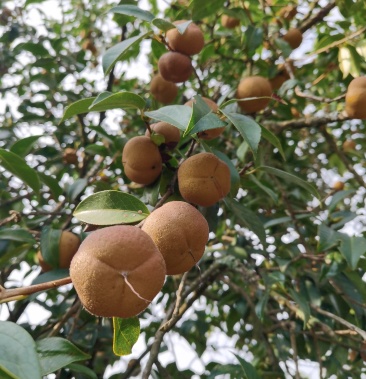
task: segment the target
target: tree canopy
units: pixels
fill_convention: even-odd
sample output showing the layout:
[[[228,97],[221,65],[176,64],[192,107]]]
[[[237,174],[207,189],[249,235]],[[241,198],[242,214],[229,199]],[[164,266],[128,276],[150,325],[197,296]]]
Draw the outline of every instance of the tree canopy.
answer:
[[[2,4],[0,20],[0,377],[17,379],[56,378],[249,378],[306,378],[313,364],[320,378],[358,378],[365,374],[366,346],[366,268],[365,169],[366,50],[365,1],[350,0],[312,1],[177,0],[67,1],[19,0]],[[171,201],[192,202],[208,223],[209,237],[202,258],[185,274],[167,275],[162,289],[147,308],[133,318],[98,317],[87,312],[70,280],[68,265],[62,263],[64,231],[71,231],[80,241],[102,228],[118,225],[142,226],[151,213]],[[213,154],[230,171],[230,187],[211,176],[220,196],[212,205],[209,200],[214,191],[202,181],[203,203],[186,196],[177,173],[184,161],[203,153]],[[140,182],[129,174],[121,155],[128,141],[144,134],[161,160],[161,171],[149,181],[144,173]],[[179,53],[172,40],[186,35],[194,23],[204,35],[198,54],[199,34],[187,43],[188,52]],[[181,133],[177,146],[170,146],[166,136],[153,130],[156,122],[167,122]],[[166,70],[183,78],[159,91],[156,75]],[[165,65],[160,58],[168,52],[178,59]],[[34,323],[35,311],[48,316]],[[121,273],[128,287],[127,274]]]

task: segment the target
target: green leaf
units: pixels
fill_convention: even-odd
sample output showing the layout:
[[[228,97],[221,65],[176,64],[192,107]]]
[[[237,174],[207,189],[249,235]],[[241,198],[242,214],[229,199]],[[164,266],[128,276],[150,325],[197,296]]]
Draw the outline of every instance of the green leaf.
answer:
[[[42,229],[40,243],[40,247],[44,261],[54,268],[59,268],[59,246],[62,230],[58,229],[53,229],[49,226],[44,226]]]
[[[278,203],[278,196],[273,190],[268,187],[264,185],[253,175],[248,175],[249,180],[250,180],[261,189],[268,195],[270,196],[275,203]]]
[[[125,40],[115,45],[106,51],[102,58],[102,64],[103,70],[106,75],[111,71],[116,62],[120,60],[124,54],[130,47],[139,42],[148,35],[152,33],[150,30],[149,32],[145,32],[138,35]]]
[[[207,1],[197,0],[193,0],[192,5],[192,19],[195,20],[200,20],[211,15],[216,13],[222,8],[225,1],[226,0],[213,0]]]
[[[255,312],[257,316],[260,320],[263,320],[264,316],[264,312],[265,312],[269,297],[269,293],[267,292],[266,291],[264,295],[263,295],[255,306]]]
[[[253,153],[254,157],[256,157],[257,151],[261,136],[261,127],[251,118],[247,116],[241,114],[235,113],[231,113],[221,110],[221,111],[228,119],[237,129],[243,137],[248,144]]]
[[[5,169],[17,177],[34,190],[35,194],[39,194],[41,186],[37,172],[33,168],[29,167],[25,161],[20,157],[12,152],[8,151],[4,149],[0,148],[0,165]]]
[[[103,145],[95,144],[90,144],[85,147],[85,152],[91,155],[98,155],[103,156],[105,157],[109,155],[110,153],[107,147]]]
[[[2,228],[4,229],[0,229],[0,240],[10,240],[19,242],[23,242],[31,244],[34,244],[36,241],[32,234],[27,231],[27,230],[19,228]]]
[[[190,122],[192,112],[192,108],[182,105],[173,105],[169,106],[166,106],[154,111],[145,112],[145,115],[155,120],[163,121],[175,126],[181,130],[185,131]]]
[[[134,5],[128,5],[130,4],[126,5],[120,5],[112,8],[110,11],[112,13],[122,14],[135,17],[144,21],[151,22],[155,17],[153,14]]]
[[[62,195],[63,193],[63,189],[60,187],[59,182],[59,181],[52,177],[52,176],[44,174],[43,172],[38,172],[39,177],[42,182],[50,189],[55,200],[57,201],[58,197]]]
[[[57,337],[50,337],[37,341],[37,350],[42,370],[42,375],[47,375],[60,369],[74,362],[89,359],[91,356],[83,352],[73,344],[69,341],[63,338]]]
[[[25,157],[32,149],[34,144],[42,135],[34,135],[36,136],[32,136],[21,139],[14,143],[10,149],[11,152],[21,157]]]
[[[13,377],[19,379],[40,379],[42,374],[41,369],[36,350],[36,345],[30,334],[18,325],[12,322],[4,321],[0,321],[0,374],[2,369],[9,377]]]
[[[259,124],[258,124],[261,128],[261,134],[263,138],[264,138],[269,142],[275,147],[279,150],[279,152],[284,160],[286,160],[285,154],[280,141],[275,134],[274,134],[266,128]]]
[[[93,102],[89,107],[89,111],[94,111],[101,112],[112,109],[124,109],[137,108],[141,110],[145,107],[145,100],[138,95],[132,92],[122,91],[115,93],[107,92],[107,91],[98,95]]]
[[[171,29],[176,28],[176,25],[164,19],[158,18],[156,18],[152,20],[151,23],[158,28],[163,31],[167,31]]]
[[[237,359],[239,362],[242,369],[243,374],[245,375],[244,378],[249,379],[260,379],[260,378],[257,372],[253,366],[245,360],[239,356],[235,354],[234,354]]]
[[[72,184],[67,190],[67,194],[68,198],[72,201],[76,199],[85,189],[88,184],[88,180],[85,178],[81,178],[76,180]]]
[[[23,51],[28,51],[34,55],[36,57],[41,57],[43,56],[48,57],[50,53],[48,49],[46,49],[41,43],[37,43],[28,42],[24,43],[21,43],[16,46],[13,51],[17,54],[18,54]]]
[[[346,191],[341,191],[337,192],[333,195],[331,200],[328,206],[328,210],[330,214],[335,208],[338,203],[345,198],[355,193],[355,190],[344,190]]]
[[[251,25],[247,25],[247,30],[245,31],[246,45],[246,46],[249,52],[254,52],[258,47],[262,45],[263,41],[263,29],[261,28],[255,27]]]
[[[82,99],[75,102],[71,104],[65,109],[64,114],[60,122],[61,123],[65,120],[79,114],[84,114],[90,112],[89,108],[90,106],[96,98],[97,97],[92,97],[90,98]]]
[[[113,326],[114,330],[113,341],[113,351],[115,355],[120,356],[131,354],[132,348],[138,339],[140,334],[140,325],[138,317],[124,319],[113,317]]]
[[[225,197],[225,203],[228,207],[233,213],[239,222],[243,223],[246,227],[255,233],[264,247],[266,246],[266,235],[265,230],[263,224],[257,215],[252,211],[248,208],[236,201]]]
[[[318,229],[318,234],[319,238],[317,250],[319,252],[325,251],[339,244],[341,237],[341,233],[338,232],[333,229],[330,228],[324,224],[321,224]]]
[[[98,379],[98,377],[94,371],[87,367],[79,364],[78,364],[73,363],[66,366],[72,373],[76,373],[81,374],[83,378]]]
[[[144,219],[149,215],[149,211],[145,204],[133,196],[122,192],[111,190],[99,192],[90,196],[81,202],[76,208],[74,212],[74,216],[81,221],[87,223],[95,225],[110,225],[135,223]]]
[[[303,188],[309,192],[315,197],[319,199],[320,197],[319,193],[318,192],[314,186],[298,177],[281,170],[271,167],[265,166],[261,166],[255,169],[258,171],[262,170],[267,172],[287,181],[287,182],[291,182]]]
[[[297,312],[297,316],[301,318],[304,322],[304,329],[310,317],[310,308],[308,302],[308,300],[301,294],[290,288],[289,291],[290,295],[300,308],[299,311],[301,312]]]
[[[20,379],[19,377],[13,374],[0,364],[0,378],[3,379]]]
[[[341,243],[338,249],[343,256],[346,260],[349,266],[353,270],[355,270],[361,257],[366,253],[366,239],[362,237],[349,236],[340,232],[341,238]]]

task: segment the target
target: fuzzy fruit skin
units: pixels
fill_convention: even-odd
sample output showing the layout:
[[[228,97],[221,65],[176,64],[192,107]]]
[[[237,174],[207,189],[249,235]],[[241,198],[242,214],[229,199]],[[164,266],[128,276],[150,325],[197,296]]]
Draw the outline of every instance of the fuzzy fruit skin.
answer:
[[[158,101],[163,104],[169,104],[173,102],[177,96],[178,92],[178,88],[175,83],[165,80],[159,73],[152,78],[150,85],[150,91],[153,97]]]
[[[153,212],[146,218],[142,228],[153,240],[162,254],[166,264],[167,275],[174,275],[181,274],[191,269],[201,258],[204,252],[209,235],[209,229],[207,221],[197,209],[188,203],[181,201],[172,201],[165,204]]]
[[[189,78],[193,72],[193,68],[191,63],[191,59],[186,55],[182,54],[178,52],[173,52],[171,51],[164,54],[159,58],[158,65],[159,71],[162,77],[167,81],[175,83],[179,83],[184,82],[189,79]]]
[[[238,86],[237,91],[237,98],[241,99],[255,97],[271,97],[272,92],[272,88],[269,80],[263,77],[259,76],[250,76],[242,79]],[[257,112],[264,109],[268,104],[270,100],[269,98],[259,99],[246,101],[242,101],[238,102],[239,107],[245,112],[249,114]]]
[[[197,135],[200,139],[207,140],[211,140],[221,135],[225,129],[225,127],[221,127],[219,128],[211,129],[207,130],[197,133]],[[204,97],[202,97],[206,104],[210,107],[213,112],[217,112],[218,110],[218,105],[212,100],[208,98]],[[187,101],[184,105],[192,107],[194,102],[194,99],[189,99],[191,100]]]
[[[350,118],[359,119],[366,119],[366,77],[359,77],[352,80],[349,85],[347,89],[345,101],[345,109],[347,114]]]
[[[211,153],[204,152],[192,156],[185,160],[180,166],[178,170],[178,182],[179,190],[183,198],[188,202],[201,206],[208,207],[213,205],[228,194],[230,190],[230,171],[227,164]]]
[[[224,13],[221,17],[221,25],[226,28],[230,29],[234,29],[236,27],[240,25],[240,19],[233,17],[231,17],[225,14]]]
[[[290,46],[293,49],[295,49],[301,45],[303,37],[301,32],[299,29],[293,28],[291,29],[289,29],[286,34],[282,37]]]
[[[187,55],[192,55],[197,54],[203,49],[204,45],[204,37],[202,32],[200,28],[194,23],[190,23],[182,35],[176,28],[171,29],[166,32],[166,36],[168,43],[169,47],[174,51]],[[187,22],[187,20],[181,20],[173,22],[174,25],[178,25],[182,23]]]
[[[135,316],[142,312],[159,292],[164,284],[166,270],[164,260],[158,249],[150,237],[140,229],[134,226],[116,225],[97,230],[93,232],[85,238],[71,263],[70,270],[70,276],[76,291],[83,305],[88,312],[101,317],[116,317],[127,318]],[[128,285],[125,278],[128,280],[133,289]]]
[[[73,257],[76,253],[81,243],[80,238],[72,232],[67,231],[63,231],[61,234],[59,244],[59,263],[58,268],[65,269],[69,269],[71,261]],[[38,262],[41,267],[43,272],[49,271],[57,267],[52,267],[51,265],[44,261],[41,251],[38,251],[37,254]]]
[[[138,136],[130,139],[124,147],[122,155],[122,161],[124,168],[125,175],[131,180],[137,183],[147,185],[152,183],[160,176],[162,169],[162,159],[158,148],[147,136]]]
[[[157,123],[149,125],[151,129],[156,133],[163,135],[165,139],[165,143],[164,143],[167,147],[168,148],[174,148],[178,143],[180,139],[180,132],[178,128],[166,122],[159,122]],[[150,138],[150,132],[147,128],[145,135]]]

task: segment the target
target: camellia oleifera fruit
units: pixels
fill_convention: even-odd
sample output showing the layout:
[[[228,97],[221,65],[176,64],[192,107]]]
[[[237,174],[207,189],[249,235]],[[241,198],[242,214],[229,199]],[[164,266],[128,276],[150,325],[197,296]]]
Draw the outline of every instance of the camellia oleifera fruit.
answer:
[[[158,148],[147,136],[138,136],[130,139],[123,148],[122,159],[125,175],[131,180],[139,184],[143,184],[147,185],[152,183],[160,176],[162,169],[162,159]]]
[[[173,102],[176,97],[178,93],[178,88],[176,84],[170,81],[165,80],[159,73],[152,78],[150,85],[150,91],[153,97],[158,101],[163,104],[169,104]]]
[[[201,206],[208,207],[213,205],[228,194],[230,190],[230,171],[228,165],[212,153],[203,152],[192,156],[185,160],[180,166],[178,170],[178,182],[179,190],[183,198],[188,202]]]
[[[191,59],[186,55],[176,52],[171,51],[164,54],[159,58],[158,65],[159,71],[162,77],[167,81],[175,83],[180,83],[188,80],[193,72],[193,68],[191,63]]]
[[[180,132],[178,128],[166,122],[157,122],[159,123],[152,124],[150,125],[150,129],[155,133],[163,135],[165,140],[164,145],[165,143],[166,147],[171,149],[175,147],[178,143],[180,139]],[[145,135],[150,138],[150,132],[147,128]]]
[[[70,270],[70,277],[81,302],[87,311],[95,315],[103,317],[112,317],[129,318],[137,315],[145,309],[159,292],[163,286],[166,273],[165,262],[157,247],[149,236],[138,227],[123,225],[116,225],[97,230],[88,235],[81,244],[71,263]]]
[[[164,258],[168,275],[174,275],[183,273],[191,269],[201,258],[204,252],[206,244],[208,240],[209,232],[208,223],[201,213],[194,207],[186,202],[178,201],[172,201],[165,204],[151,213],[145,220],[142,228],[152,239],[157,246]]]
[[[44,260],[43,255],[41,250],[37,252],[37,256],[39,264],[41,267],[43,272],[47,272],[55,268],[69,269],[71,261],[73,257],[77,251],[81,243],[81,241],[79,237],[73,233],[69,231],[62,231],[59,242],[59,260],[57,266],[53,267],[48,263]]]
[[[204,45],[204,38],[203,34],[201,30],[195,23],[191,22],[182,35],[176,27],[167,31],[166,36],[169,47],[174,51],[187,55],[192,55],[197,54],[203,49]],[[180,20],[173,22],[174,25],[178,25],[188,21],[186,20]]]
[[[293,29],[289,29],[286,34],[282,37],[290,46],[293,49],[295,49],[301,45],[303,38],[302,34],[300,30],[296,28],[291,28]]]
[[[256,99],[245,101],[239,101],[238,104],[241,109],[245,112],[249,114],[257,112],[264,109],[269,103],[272,92],[272,88],[269,80],[261,76],[250,76],[242,79],[238,86],[236,95],[238,99],[243,99],[255,97],[266,97],[264,98]]]
[[[221,128],[216,128],[207,130],[197,133],[197,136],[202,139],[207,140],[211,140],[218,137],[218,136],[222,134],[225,129],[225,127],[219,127]],[[208,98],[202,96],[202,100],[210,107],[212,111],[216,113],[218,109],[218,105],[212,100]],[[193,105],[194,99],[190,99],[192,100],[187,101],[184,105],[192,107]]]
[[[221,17],[221,25],[226,28],[230,29],[234,29],[236,27],[240,25],[240,19],[223,14]]]
[[[352,80],[349,85],[347,89],[345,101],[345,109],[347,114],[350,118],[359,119],[366,119],[366,77],[359,77]]]

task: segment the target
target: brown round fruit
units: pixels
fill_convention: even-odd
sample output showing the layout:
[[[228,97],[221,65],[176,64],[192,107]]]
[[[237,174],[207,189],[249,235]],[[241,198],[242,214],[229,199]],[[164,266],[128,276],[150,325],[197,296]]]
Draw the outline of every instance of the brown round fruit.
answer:
[[[198,137],[204,140],[211,140],[218,137],[218,136],[222,134],[225,129],[225,127],[219,127],[221,128],[216,128],[208,130],[203,131],[198,133],[197,134]],[[212,111],[216,113],[218,110],[218,105],[212,100],[208,98],[202,96],[202,100],[204,100],[206,104],[210,107]],[[191,99],[191,100],[187,101],[184,105],[192,107],[195,100]]]
[[[342,148],[344,152],[350,152],[355,150],[356,146],[356,142],[353,140],[345,140],[342,145]]]
[[[230,171],[227,164],[211,153],[203,152],[190,157],[181,164],[178,170],[178,182],[179,190],[183,198],[188,202],[201,206],[208,207],[213,205],[228,194],[230,190]]]
[[[231,17],[225,14],[224,13],[221,17],[221,23],[223,27],[230,29],[232,29],[240,25],[240,19],[233,17]]]
[[[159,73],[152,78],[150,85],[150,91],[154,98],[158,101],[163,104],[168,104],[172,103],[177,96],[178,92],[178,88],[175,83],[170,82],[165,80]]]
[[[266,98],[258,99],[238,102],[239,107],[245,112],[249,114],[257,112],[264,109],[269,103],[272,92],[272,88],[269,80],[263,77],[259,76],[251,76],[243,79],[239,84],[237,91],[237,98],[242,99],[256,97],[268,97]]]
[[[172,149],[177,145],[180,139],[180,132],[178,128],[166,122],[157,122],[159,123],[151,124],[150,127],[155,133],[160,134],[164,136],[165,140],[164,144],[169,148]],[[145,133],[146,137],[150,137],[150,131],[147,129]]]
[[[338,181],[334,183],[333,188],[336,191],[340,191],[344,189],[344,182]]]
[[[63,162],[67,164],[72,164],[76,165],[78,163],[77,150],[72,148],[66,148],[63,153]]]
[[[206,243],[208,242],[209,230],[207,221],[197,209],[188,203],[181,201],[173,201],[165,204],[154,211],[146,218],[142,228],[152,239],[157,246],[164,258],[168,275],[174,275],[181,274],[191,269],[201,258],[204,252]]]
[[[196,24],[191,22],[182,35],[176,28],[168,30],[166,34],[167,41],[170,48],[174,51],[187,55],[192,55],[197,54],[203,49],[204,45],[204,37],[202,32],[200,28]],[[182,23],[187,22],[187,20],[181,20],[173,22],[174,25],[178,25]]]
[[[124,147],[122,155],[122,161],[124,168],[125,175],[131,180],[139,184],[143,184],[147,185],[152,183],[160,176],[162,169],[162,159],[158,148],[147,136],[138,136],[130,139]]]
[[[71,261],[73,257],[76,253],[79,247],[81,242],[79,237],[73,233],[68,231],[62,231],[59,242],[59,262],[57,267],[53,267],[48,263],[44,259],[41,250],[37,252],[37,257],[39,264],[41,267],[43,272],[49,271],[55,268],[68,269],[70,266]]]
[[[103,317],[114,317],[127,318],[135,316],[144,310],[159,292],[164,284],[166,270],[164,260],[158,249],[150,237],[138,227],[123,225],[116,225],[97,230],[88,235],[82,243],[70,266],[70,277],[81,302],[87,311],[95,315]]]
[[[366,77],[359,77],[352,80],[349,85],[346,94],[345,103],[345,107],[347,115],[351,118],[358,119],[366,119]]]
[[[303,37],[301,32],[299,29],[293,28],[291,29],[289,29],[286,34],[282,37],[290,46],[293,49],[295,49],[301,45]]]
[[[193,69],[190,58],[186,55],[180,53],[171,51],[164,54],[160,57],[158,63],[159,71],[162,77],[166,80],[175,83],[179,83],[188,80],[192,73]]]

